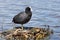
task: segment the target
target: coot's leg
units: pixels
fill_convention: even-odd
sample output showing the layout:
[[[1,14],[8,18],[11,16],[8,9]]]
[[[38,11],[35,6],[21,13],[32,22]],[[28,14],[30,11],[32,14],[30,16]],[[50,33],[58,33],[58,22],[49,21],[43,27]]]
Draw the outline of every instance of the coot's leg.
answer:
[[[23,24],[21,24],[21,27],[23,31]]]

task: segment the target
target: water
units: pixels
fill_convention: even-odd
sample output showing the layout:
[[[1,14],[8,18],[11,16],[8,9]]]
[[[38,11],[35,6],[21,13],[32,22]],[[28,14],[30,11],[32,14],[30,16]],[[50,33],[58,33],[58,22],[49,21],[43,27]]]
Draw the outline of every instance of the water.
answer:
[[[1,27],[2,27],[2,25],[4,30],[13,28],[12,22],[12,18],[17,14],[22,11],[24,11],[25,7],[27,6],[31,6],[33,10],[32,13],[33,13],[32,18],[27,24],[24,24],[24,26],[35,26],[46,25],[50,25],[51,27],[50,28],[54,30],[54,33],[49,40],[60,40],[60,31],[57,30],[60,30],[60,27],[52,27],[55,26],[60,26],[60,0],[0,0],[0,30],[2,30]],[[18,26],[17,24],[16,26]],[[20,25],[19,24],[19,26],[20,26]],[[2,40],[3,40],[3,39],[2,38]]]

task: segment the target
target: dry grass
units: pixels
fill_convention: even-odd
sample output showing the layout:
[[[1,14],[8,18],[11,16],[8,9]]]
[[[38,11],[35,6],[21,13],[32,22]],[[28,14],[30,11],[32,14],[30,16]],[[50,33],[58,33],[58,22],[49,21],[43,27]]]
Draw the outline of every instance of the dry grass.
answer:
[[[49,32],[47,29],[43,28],[33,28],[30,30],[26,30],[28,29],[23,30],[19,28],[17,29],[11,30],[7,30],[5,34],[7,34],[5,36],[6,40],[27,40],[31,39],[38,40],[42,38],[44,38],[50,35],[51,34],[53,33],[49,30]],[[4,35],[4,32],[3,33]],[[1,32],[1,34],[2,34],[2,33]],[[8,35],[8,33],[9,33],[9,34]]]

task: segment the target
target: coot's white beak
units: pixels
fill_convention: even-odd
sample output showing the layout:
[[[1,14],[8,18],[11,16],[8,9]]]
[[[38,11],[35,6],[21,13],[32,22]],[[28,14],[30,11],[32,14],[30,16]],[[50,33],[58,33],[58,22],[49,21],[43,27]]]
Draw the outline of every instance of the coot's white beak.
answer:
[[[32,11],[33,11],[32,7],[31,10]]]
[[[31,10],[32,11],[33,11],[31,6],[29,6]]]

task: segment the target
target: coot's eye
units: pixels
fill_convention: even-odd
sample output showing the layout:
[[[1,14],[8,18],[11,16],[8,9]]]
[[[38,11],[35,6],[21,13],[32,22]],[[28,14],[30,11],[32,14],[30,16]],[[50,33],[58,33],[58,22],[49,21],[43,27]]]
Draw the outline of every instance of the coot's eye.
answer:
[[[26,9],[26,11],[30,11],[30,7],[26,7],[25,11]]]

